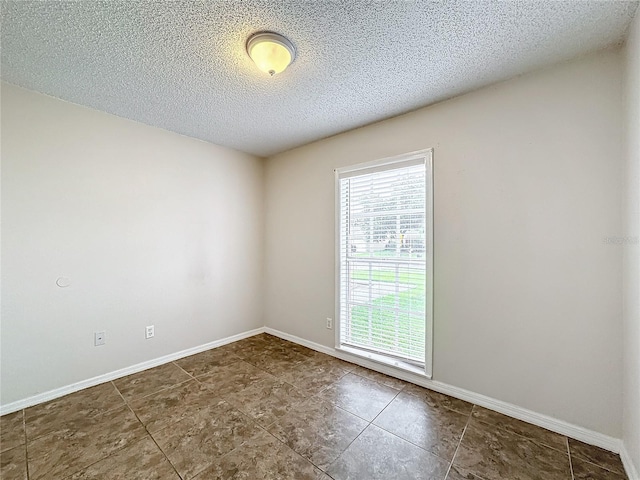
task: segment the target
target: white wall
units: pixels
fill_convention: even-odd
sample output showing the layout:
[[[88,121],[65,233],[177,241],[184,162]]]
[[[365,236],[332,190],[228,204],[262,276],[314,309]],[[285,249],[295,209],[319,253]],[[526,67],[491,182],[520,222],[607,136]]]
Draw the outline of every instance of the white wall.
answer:
[[[2,83],[2,247],[1,400],[4,404],[98,375],[262,326],[263,200],[263,160],[251,156],[37,94]],[[107,345],[93,347],[93,331],[107,330]],[[155,324],[155,338],[144,341],[144,326]],[[70,278],[69,288],[56,287],[56,279],[61,276]]]
[[[624,173],[625,185],[623,202],[625,235],[630,241],[624,245],[623,309],[624,327],[624,349],[623,432],[622,437],[626,449],[629,453],[637,471],[640,472],[640,254],[640,247],[636,239],[640,238],[640,13],[637,13],[625,47],[625,97],[627,128],[627,160]]]
[[[435,312],[434,379],[514,404],[619,438],[621,434],[621,303],[622,255],[620,246],[604,244],[603,238],[621,235],[620,195],[622,156],[621,54],[617,52],[605,52],[487,88],[415,112],[327,139],[269,158],[266,165],[266,253],[265,312],[267,326],[331,347],[334,333],[325,328],[325,318],[334,314],[334,168],[434,146],[435,204]]]

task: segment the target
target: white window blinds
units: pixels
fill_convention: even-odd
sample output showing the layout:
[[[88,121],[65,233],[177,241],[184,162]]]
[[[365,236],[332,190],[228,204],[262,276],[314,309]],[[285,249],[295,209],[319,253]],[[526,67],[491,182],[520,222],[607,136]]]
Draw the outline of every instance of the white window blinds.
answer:
[[[427,171],[424,156],[407,160],[338,174],[339,228],[339,345],[368,350],[421,365],[425,363],[427,269],[431,235],[427,212]]]

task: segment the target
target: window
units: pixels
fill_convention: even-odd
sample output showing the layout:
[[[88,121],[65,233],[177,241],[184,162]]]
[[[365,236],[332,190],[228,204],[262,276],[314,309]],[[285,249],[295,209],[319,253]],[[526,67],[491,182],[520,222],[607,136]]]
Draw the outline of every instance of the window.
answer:
[[[432,317],[432,151],[426,150],[388,159],[336,170],[337,262],[337,323],[336,336],[337,348],[388,364],[431,375]]]

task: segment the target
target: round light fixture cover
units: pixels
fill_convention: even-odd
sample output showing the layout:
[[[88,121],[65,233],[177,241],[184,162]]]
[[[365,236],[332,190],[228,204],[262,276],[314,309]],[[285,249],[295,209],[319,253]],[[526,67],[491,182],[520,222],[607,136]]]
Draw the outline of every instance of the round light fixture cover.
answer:
[[[255,34],[248,39],[246,47],[247,52],[259,69],[267,73],[272,76],[285,70],[295,59],[295,49],[292,43],[286,38],[276,33],[270,32],[261,32]]]

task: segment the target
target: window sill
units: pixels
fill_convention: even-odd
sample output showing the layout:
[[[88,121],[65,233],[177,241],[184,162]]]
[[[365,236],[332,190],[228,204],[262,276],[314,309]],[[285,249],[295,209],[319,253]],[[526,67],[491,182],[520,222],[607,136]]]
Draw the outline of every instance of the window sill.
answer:
[[[374,362],[403,372],[407,372],[414,375],[418,375],[424,378],[430,379],[432,377],[426,374],[425,370],[410,363],[397,359],[392,358],[382,355],[352,347],[346,346],[338,346],[334,350],[341,352]]]

